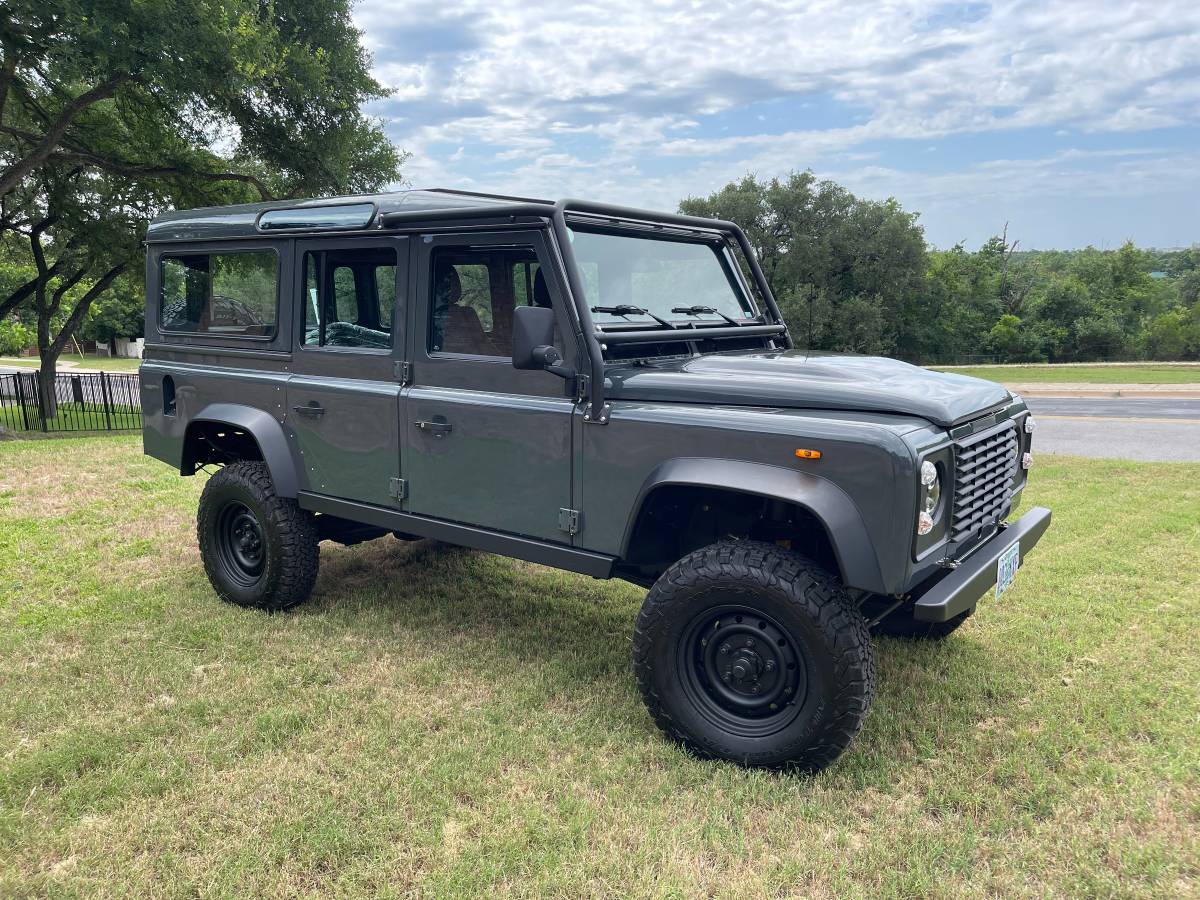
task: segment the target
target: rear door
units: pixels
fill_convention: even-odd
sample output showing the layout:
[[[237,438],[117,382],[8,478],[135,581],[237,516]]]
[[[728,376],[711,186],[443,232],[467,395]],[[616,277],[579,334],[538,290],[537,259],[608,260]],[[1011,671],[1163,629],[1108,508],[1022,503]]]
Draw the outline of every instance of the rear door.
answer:
[[[296,333],[292,375],[287,387],[287,421],[304,465],[301,481],[304,489],[323,495],[381,505],[395,505],[395,480],[401,477],[399,412],[401,387],[398,364],[404,360],[408,238],[389,238],[295,241]]]
[[[577,405],[563,379],[545,372],[516,370],[511,362],[513,309],[519,305],[553,305],[558,316],[557,340],[566,360],[576,359],[572,331],[562,300],[564,295],[540,230],[424,235],[414,254],[417,297],[410,320],[413,379],[405,405],[409,512],[520,535],[570,544],[570,531],[560,528],[560,511],[571,509],[572,419]]]

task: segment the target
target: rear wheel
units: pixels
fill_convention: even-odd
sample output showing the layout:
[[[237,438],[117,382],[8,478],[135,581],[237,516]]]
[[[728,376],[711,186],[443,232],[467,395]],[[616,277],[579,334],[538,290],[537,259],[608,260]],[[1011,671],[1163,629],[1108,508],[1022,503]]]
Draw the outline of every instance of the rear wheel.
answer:
[[[746,765],[818,770],[834,762],[859,730],[874,693],[874,666],[867,625],[835,577],[808,559],[770,544],[728,541],[696,551],[672,566],[653,586],[639,616],[634,641],[634,663],[641,693],[656,724],[699,756],[731,760]]]
[[[319,545],[314,519],[292,499],[277,497],[265,462],[239,462],[223,467],[208,480],[199,502],[197,527],[201,556],[210,581],[221,599],[243,606],[275,611],[293,607],[309,597],[318,571]]]

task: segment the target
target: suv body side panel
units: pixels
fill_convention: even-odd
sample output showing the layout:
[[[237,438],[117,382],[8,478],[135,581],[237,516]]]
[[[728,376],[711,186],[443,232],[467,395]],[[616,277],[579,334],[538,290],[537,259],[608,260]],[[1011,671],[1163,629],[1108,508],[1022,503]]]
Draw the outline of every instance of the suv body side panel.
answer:
[[[256,369],[235,369],[227,366],[199,365],[157,359],[144,362],[140,369],[140,388],[143,411],[143,440],[145,453],[167,463],[189,476],[192,472],[184,470],[185,439],[189,424],[203,421],[225,423],[242,430],[254,437],[270,469],[278,491],[283,496],[295,497],[298,489],[297,464],[282,425],[288,372]],[[175,415],[167,415],[163,408],[163,382],[169,376],[175,384],[176,410]],[[227,402],[230,396],[237,396],[239,403]]]
[[[583,426],[583,547],[621,557],[643,501],[658,479],[681,471],[707,485],[791,499],[821,517],[839,559],[846,563],[849,586],[886,594],[900,589],[906,576],[912,524],[909,512],[916,503],[915,460],[903,434],[926,424],[912,417],[851,413],[826,414],[812,411],[615,402],[607,425]],[[797,459],[794,452],[799,448],[820,450],[820,460]],[[770,476],[766,483],[756,483],[756,476]],[[886,491],[878,490],[882,482],[894,487]]]

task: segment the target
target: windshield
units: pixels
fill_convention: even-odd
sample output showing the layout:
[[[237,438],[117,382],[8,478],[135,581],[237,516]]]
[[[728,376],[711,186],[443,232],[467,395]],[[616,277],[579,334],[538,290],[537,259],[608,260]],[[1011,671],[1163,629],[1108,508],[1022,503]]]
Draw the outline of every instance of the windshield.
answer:
[[[752,306],[741,287],[732,279],[732,264],[723,246],[705,242],[676,240],[593,231],[571,228],[571,245],[583,282],[587,302],[598,325],[627,322],[642,325],[655,325],[654,319],[693,323],[727,323],[730,319],[738,321],[755,318]]]

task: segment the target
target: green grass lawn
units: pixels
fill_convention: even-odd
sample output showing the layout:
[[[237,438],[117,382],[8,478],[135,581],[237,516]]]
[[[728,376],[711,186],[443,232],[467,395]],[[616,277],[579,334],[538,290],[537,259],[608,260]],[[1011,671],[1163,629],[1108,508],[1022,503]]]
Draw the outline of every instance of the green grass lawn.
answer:
[[[1026,502],[1053,506],[1055,523],[1001,602],[986,598],[970,623],[941,646],[882,640],[877,643],[879,693],[864,730],[838,765],[816,777],[768,773],[691,759],[658,735],[640,704],[630,672],[628,639],[643,592],[621,582],[600,582],[502,558],[386,539],[350,548],[325,545],[314,599],[294,613],[270,616],[217,602],[197,560],[192,521],[201,484],[142,456],[136,436],[0,443],[0,896],[522,895],[589,896],[1195,896],[1200,889],[1200,521],[1200,466],[1040,458]]]
[[[61,402],[57,405],[55,418],[48,420],[47,432],[101,431],[116,430],[141,430],[140,408],[126,404],[111,404],[107,415],[102,404],[90,402],[83,403]],[[23,411],[20,406],[0,406],[0,427],[16,432],[28,431],[41,432],[41,423],[36,406],[30,406]]]
[[[58,371],[70,371],[70,368],[62,366],[63,362],[74,362],[81,368],[114,372],[136,372],[141,364],[141,359],[116,358],[92,356],[85,356],[64,353],[59,359]],[[37,369],[40,365],[38,358],[18,357],[0,357],[0,366],[17,366]]]
[[[1126,383],[1137,384],[1158,383],[1185,384],[1200,383],[1200,366],[1146,364],[1123,366],[1074,366],[984,366],[968,368],[938,369],[945,371],[1006,383]]]

